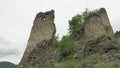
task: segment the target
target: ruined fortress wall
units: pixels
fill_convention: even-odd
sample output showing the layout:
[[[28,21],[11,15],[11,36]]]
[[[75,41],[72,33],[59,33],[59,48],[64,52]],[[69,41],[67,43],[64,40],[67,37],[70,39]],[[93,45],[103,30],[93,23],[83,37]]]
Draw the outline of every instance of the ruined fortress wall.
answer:
[[[85,29],[84,33],[85,31],[85,35],[89,40],[97,38],[99,36],[101,36],[106,33],[105,32],[104,26],[103,26],[101,17],[97,15],[94,15],[92,16],[88,19],[87,20],[85,23],[84,29]]]
[[[54,12],[52,9],[51,11],[45,12],[46,13],[41,12],[37,14],[35,19],[34,22],[31,32],[30,37],[28,41],[27,47],[24,54],[22,59],[18,67],[19,68],[27,68],[25,67],[28,62],[29,58],[29,57],[32,52],[38,45],[39,44],[43,42],[44,40],[48,40],[48,41],[52,40],[56,31],[56,29],[54,23]]]
[[[60,56],[59,55],[58,50],[57,52],[57,47],[50,42],[52,41],[48,41],[46,40],[42,42],[43,43],[38,44],[36,48],[35,47],[29,56],[29,61],[28,59],[29,63],[28,64],[32,66],[36,66],[40,68],[53,68],[53,66],[58,60]]]
[[[103,8],[101,8],[98,12],[98,13],[101,17],[103,22],[104,28],[105,26],[106,31],[109,36],[113,36],[114,34],[114,32],[110,23],[106,10]]]
[[[112,27],[108,18],[106,10],[103,8],[100,9],[100,10],[94,13],[88,17],[87,18],[85,22],[84,31],[86,38],[88,38],[90,40],[94,39],[103,35],[104,34],[110,36],[110,37],[114,35],[114,33]]]

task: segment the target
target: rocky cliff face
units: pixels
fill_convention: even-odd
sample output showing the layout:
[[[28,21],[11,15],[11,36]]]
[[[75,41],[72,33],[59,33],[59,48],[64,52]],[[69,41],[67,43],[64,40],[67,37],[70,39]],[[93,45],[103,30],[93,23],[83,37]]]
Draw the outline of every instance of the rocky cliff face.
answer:
[[[43,68],[49,68],[49,66],[51,66],[54,61],[57,55],[56,56],[56,52],[55,47],[52,46],[53,43],[56,30],[54,22],[54,12],[52,9],[51,11],[45,12],[46,13],[41,12],[37,14],[35,19],[34,22],[30,36],[29,40],[28,41],[27,47],[24,54],[22,59],[20,63],[18,68],[26,68],[30,65],[34,66],[37,65],[40,67],[41,66]]]

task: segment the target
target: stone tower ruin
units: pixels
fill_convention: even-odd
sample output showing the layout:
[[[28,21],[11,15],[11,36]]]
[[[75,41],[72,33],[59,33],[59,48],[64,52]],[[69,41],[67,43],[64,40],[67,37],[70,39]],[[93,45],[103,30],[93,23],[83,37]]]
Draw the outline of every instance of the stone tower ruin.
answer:
[[[84,29],[85,36],[90,40],[94,39],[103,35],[106,35],[110,36],[110,37],[114,35],[114,33],[112,27],[108,18],[106,10],[103,8],[101,8],[101,9],[91,15],[86,19]]]
[[[32,66],[37,66],[39,68],[53,68],[53,65],[58,61],[60,56],[58,52],[57,51],[57,46],[54,45],[54,40],[56,29],[54,22],[54,10],[50,10],[52,11],[42,12],[38,13],[35,18],[31,32],[28,42],[27,46],[22,59],[19,65],[18,64],[18,68],[30,68]],[[101,9],[91,15],[87,17],[86,21],[84,23],[83,36],[85,40],[90,41],[88,40],[93,40],[103,35],[106,35],[112,37],[114,34],[112,27],[109,20],[105,9],[103,8],[101,8]]]
[[[98,12],[98,13],[101,17],[103,24],[107,34],[110,36],[113,36],[114,34],[114,32],[111,25],[106,11],[105,8],[101,8]]]
[[[31,65],[34,66],[39,66],[39,67],[41,66],[43,68],[50,68],[46,66],[48,66],[52,65],[51,63],[55,60],[51,60],[49,59],[54,58],[56,57],[55,53],[55,49],[56,48],[52,47],[52,42],[53,44],[54,37],[56,30],[54,22],[54,10],[50,10],[52,11],[44,12],[46,13],[41,12],[37,14],[35,19],[34,22],[31,32],[28,42],[27,47],[24,54],[22,59],[18,67],[19,68],[29,68],[27,67]]]

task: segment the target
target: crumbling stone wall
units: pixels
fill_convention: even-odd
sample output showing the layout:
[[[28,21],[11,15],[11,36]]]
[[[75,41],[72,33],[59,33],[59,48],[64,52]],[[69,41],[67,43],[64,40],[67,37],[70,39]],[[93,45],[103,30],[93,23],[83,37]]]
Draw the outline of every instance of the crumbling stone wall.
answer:
[[[109,36],[113,36],[114,34],[114,32],[111,25],[106,11],[105,8],[101,8],[98,12],[98,13],[101,17],[102,18],[102,22],[106,30],[106,32]]]
[[[41,68],[53,68],[54,64],[57,63],[57,62],[59,58],[60,57],[58,52],[57,51],[57,47],[53,45],[50,41],[44,40],[43,42],[38,44],[36,48],[34,48],[34,49],[31,53],[29,57],[29,61],[28,59],[29,63],[27,63],[33,66],[37,66]]]
[[[84,30],[85,28],[85,36],[90,40],[98,37],[103,35],[104,33],[105,35],[105,31],[104,26],[103,26],[101,17],[97,15],[94,15],[88,19],[87,20],[85,23]]]
[[[56,30],[54,22],[54,12],[52,9],[51,11],[45,12],[46,13],[41,12],[37,14],[35,19],[34,22],[30,36],[29,40],[28,41],[27,47],[24,54],[22,59],[18,67],[19,68],[27,68],[28,63],[30,62],[32,63],[34,57],[34,60],[36,60],[36,58],[42,56],[40,55],[45,53],[42,51],[41,52],[42,48],[40,48],[36,51],[38,52],[35,52],[37,48],[37,47],[46,46],[47,46],[46,49],[48,49],[49,46],[51,46],[54,39],[54,37]],[[48,41],[46,42],[50,44],[38,45],[39,44],[45,43],[42,41],[46,41],[46,40]],[[50,50],[45,50],[50,54],[50,52],[48,52]],[[40,61],[42,60],[38,60],[35,62]],[[53,51],[50,51],[52,52],[56,49],[53,49]],[[44,57],[47,56],[46,54]],[[30,57],[35,56],[32,58]],[[46,60],[45,60],[46,62],[48,61]],[[44,62],[43,64],[45,64]]]
[[[112,35],[113,37],[114,33],[110,23],[105,9],[103,8],[100,9],[100,10],[94,13],[88,17],[87,18],[85,22],[84,28],[84,32],[87,39],[88,38],[90,40],[94,39],[101,36],[105,34],[111,37]]]

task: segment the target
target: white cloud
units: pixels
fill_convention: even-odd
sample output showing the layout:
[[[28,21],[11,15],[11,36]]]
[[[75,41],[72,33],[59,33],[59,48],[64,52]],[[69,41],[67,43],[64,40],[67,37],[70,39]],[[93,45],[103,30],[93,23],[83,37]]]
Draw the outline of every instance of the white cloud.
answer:
[[[1,58],[11,55],[15,55],[19,54],[18,50],[14,49],[8,50],[9,49],[5,50],[1,49],[0,52],[0,58]]]

